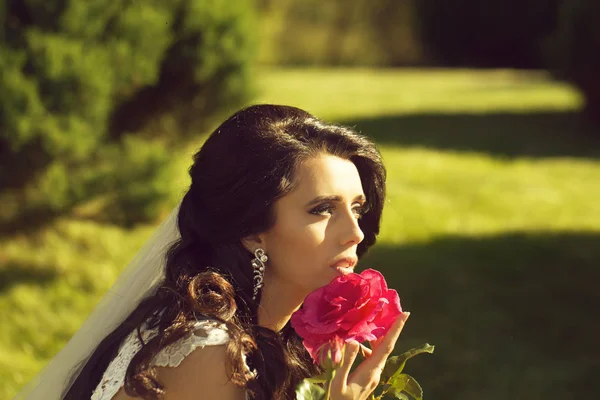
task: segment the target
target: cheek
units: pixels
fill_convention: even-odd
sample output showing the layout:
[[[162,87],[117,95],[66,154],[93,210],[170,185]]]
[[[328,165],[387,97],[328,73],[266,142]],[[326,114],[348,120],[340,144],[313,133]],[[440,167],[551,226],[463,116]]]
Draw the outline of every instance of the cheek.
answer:
[[[281,224],[281,226],[272,231],[272,236],[268,241],[273,263],[276,270],[282,275],[301,278],[313,274],[320,269],[322,269],[327,260],[328,255],[324,245],[324,228],[318,224],[288,225]]]

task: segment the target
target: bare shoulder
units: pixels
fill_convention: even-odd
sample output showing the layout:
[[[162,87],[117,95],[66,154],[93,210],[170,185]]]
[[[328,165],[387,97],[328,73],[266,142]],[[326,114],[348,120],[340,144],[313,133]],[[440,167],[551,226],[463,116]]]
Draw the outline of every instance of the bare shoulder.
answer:
[[[231,382],[226,370],[226,361],[227,357],[225,345],[214,345],[195,349],[176,367],[157,367],[159,379],[164,386],[166,391],[165,400],[183,400],[192,399],[196,400],[207,399],[241,400],[245,399],[245,391]]]
[[[193,351],[176,367],[157,367],[159,381],[163,384],[166,393],[163,397],[164,400],[202,400],[206,399],[245,400],[245,391],[235,385],[230,381],[226,371],[226,356],[225,345],[212,345],[202,348],[198,348]],[[133,398],[126,395],[122,387],[113,400],[129,400]]]

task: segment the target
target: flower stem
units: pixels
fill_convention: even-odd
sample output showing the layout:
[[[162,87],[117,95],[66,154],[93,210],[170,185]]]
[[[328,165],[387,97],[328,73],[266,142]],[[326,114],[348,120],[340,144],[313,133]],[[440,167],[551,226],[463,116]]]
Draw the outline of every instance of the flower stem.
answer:
[[[335,375],[336,371],[334,368],[333,370],[329,371],[329,378],[326,383],[325,388],[325,400],[329,400],[330,399],[331,385],[333,379]]]
[[[325,400],[329,400],[330,399],[331,385],[331,380],[328,380],[326,384]]]

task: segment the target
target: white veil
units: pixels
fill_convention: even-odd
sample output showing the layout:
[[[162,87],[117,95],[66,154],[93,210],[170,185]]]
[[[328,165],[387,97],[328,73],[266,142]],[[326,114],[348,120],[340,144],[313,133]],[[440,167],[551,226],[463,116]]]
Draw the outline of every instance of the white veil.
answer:
[[[41,400],[58,400],[74,379],[101,341],[123,321],[127,318],[143,299],[153,294],[164,277],[165,256],[170,245],[179,238],[177,220],[180,204],[178,204],[168,217],[156,230],[134,258],[121,274],[113,286],[101,300],[85,322],[64,347],[36,377],[18,393],[14,399]]]

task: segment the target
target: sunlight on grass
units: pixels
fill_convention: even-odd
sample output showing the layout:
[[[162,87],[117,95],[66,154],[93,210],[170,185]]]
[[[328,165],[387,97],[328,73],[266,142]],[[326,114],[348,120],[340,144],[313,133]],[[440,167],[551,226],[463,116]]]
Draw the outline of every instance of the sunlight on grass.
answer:
[[[425,113],[429,112],[442,113],[468,112],[478,113],[510,111],[515,112],[531,112],[541,110],[576,110],[582,105],[582,96],[569,85],[549,81],[547,74],[540,72],[529,73],[504,70],[486,71],[464,70],[415,70],[341,69],[286,69],[282,70],[262,71],[258,78],[258,83],[261,93],[257,100],[262,103],[290,104],[307,110],[323,119],[339,119],[396,114]]]
[[[388,181],[388,197],[384,214],[381,241],[389,243],[398,243],[425,240],[444,234],[460,234],[478,235],[509,231],[600,230],[600,207],[592,199],[600,197],[600,166],[597,161],[541,159],[501,160],[478,154],[452,153],[418,149],[383,148],[383,155],[389,172]]]
[[[568,85],[549,81],[544,73],[532,72],[449,70],[264,70],[257,79],[260,92],[256,102],[270,102],[300,106],[327,120],[355,121],[360,131],[377,139],[388,169],[388,197],[384,214],[379,253],[373,253],[374,266],[392,264],[402,258],[407,269],[402,272],[414,282],[436,282],[432,270],[442,278],[435,290],[443,294],[444,279],[456,285],[444,298],[457,297],[446,306],[474,307],[496,289],[487,279],[474,273],[483,253],[488,267],[508,282],[528,282],[514,276],[529,265],[547,264],[559,259],[555,269],[572,268],[572,253],[590,262],[596,259],[588,238],[554,239],[553,234],[600,232],[600,161],[568,114],[581,106],[581,96]],[[0,399],[10,399],[66,342],[154,229],[154,224],[141,226],[129,231],[100,223],[64,217],[32,236],[0,238],[0,309],[4,318],[0,330]],[[425,313],[436,309],[430,325],[411,321],[423,335],[448,328],[448,315],[438,311],[445,306],[405,285],[402,293]],[[174,206],[188,185],[187,171],[193,151],[202,143],[201,139],[173,161],[178,174],[173,177],[177,191],[169,202]],[[510,323],[512,316],[500,310],[473,314],[473,333],[483,325],[484,337],[491,337],[498,324]],[[463,331],[448,331],[446,347],[440,346],[435,359],[441,364],[452,356],[449,346],[471,340]],[[533,367],[526,372],[533,381],[544,384],[543,376],[570,376],[585,364],[578,364],[567,372],[551,367],[540,375]],[[480,356],[504,356],[494,341],[464,362],[464,367],[479,371],[474,365]],[[424,386],[431,388],[456,384],[457,372],[444,369],[444,375]],[[556,112],[557,124],[545,118],[506,119],[504,115],[536,113]],[[514,362],[528,345],[515,342],[510,353]],[[385,276],[400,286],[406,281],[392,270]],[[457,294],[479,287],[476,297],[460,298]],[[522,286],[523,297],[535,292],[536,286],[528,283]],[[555,286],[570,293],[572,288],[564,278]],[[434,115],[461,114],[460,118],[435,119]],[[512,364],[503,365],[500,373],[511,374]],[[557,244],[566,239],[577,242],[563,248]],[[492,120],[485,120],[487,113],[503,114]],[[535,392],[513,392],[528,394],[519,398],[535,398]],[[481,119],[469,120],[471,114],[481,115]],[[506,124],[493,131],[497,123]],[[584,289],[582,297],[593,290]],[[519,256],[510,252],[517,247]]]

